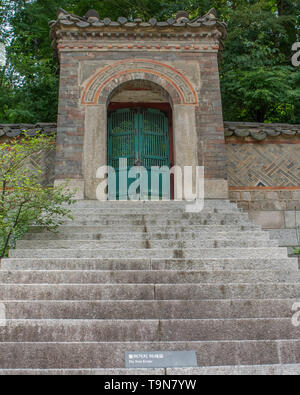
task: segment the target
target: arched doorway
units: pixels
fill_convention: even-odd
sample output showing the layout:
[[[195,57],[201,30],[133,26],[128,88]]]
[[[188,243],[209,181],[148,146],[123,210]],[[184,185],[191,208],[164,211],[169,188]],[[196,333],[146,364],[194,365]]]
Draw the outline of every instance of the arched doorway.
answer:
[[[172,121],[172,110],[167,93],[159,86],[148,81],[137,80],[128,82],[122,85],[113,93],[108,109],[107,144],[107,155],[108,165],[114,169],[113,174],[109,175],[108,184],[108,198],[112,200],[125,200],[129,199],[140,200],[169,200],[173,198],[173,180],[171,180],[169,169],[173,166],[173,144]]]
[[[122,109],[140,108],[145,109],[156,109],[166,114],[168,122],[170,167],[176,167],[176,173],[169,178],[169,199],[182,200],[184,166],[197,166],[198,160],[197,154],[198,150],[198,140],[196,124],[196,110],[194,104],[185,102],[189,99],[180,101],[183,94],[179,89],[175,90],[154,74],[128,71],[119,78],[110,77],[108,85],[103,84],[98,88],[99,81],[94,77],[95,83],[85,88],[85,97],[94,102],[85,105],[85,127],[83,161],[85,195],[91,199],[96,198],[100,200],[115,200],[114,196],[108,196],[107,181],[113,182],[113,178],[106,179],[107,167],[110,162],[108,148],[108,120],[110,112]],[[157,198],[167,198],[161,195]],[[154,201],[158,196],[153,195]],[[141,199],[141,195],[135,198]]]

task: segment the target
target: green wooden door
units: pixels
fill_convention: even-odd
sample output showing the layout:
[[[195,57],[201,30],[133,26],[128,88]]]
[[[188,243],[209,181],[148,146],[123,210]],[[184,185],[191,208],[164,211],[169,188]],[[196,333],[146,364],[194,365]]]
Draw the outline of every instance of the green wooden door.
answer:
[[[144,200],[153,199],[170,199],[170,180],[169,169],[170,165],[169,142],[168,117],[162,111],[151,109],[135,109],[118,110],[110,113],[108,119],[108,163],[115,171],[116,176],[108,174],[108,193],[109,199],[127,200],[129,194],[132,199]]]

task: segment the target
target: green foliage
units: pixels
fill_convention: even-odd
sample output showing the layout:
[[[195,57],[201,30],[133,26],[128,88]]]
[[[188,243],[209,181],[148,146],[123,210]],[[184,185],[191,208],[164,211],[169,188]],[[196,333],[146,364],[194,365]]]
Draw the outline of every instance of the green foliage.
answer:
[[[223,78],[223,85],[222,83],[223,94],[226,98],[226,103],[224,103],[224,110],[231,119],[250,120],[260,122],[296,122],[295,109],[295,103],[300,100],[300,88],[294,89],[292,77],[293,77],[292,68],[287,66],[275,66],[273,67],[259,67],[248,70],[229,70]]]
[[[298,245],[298,247],[294,247],[293,252],[296,255],[300,255],[300,226],[297,225],[297,211],[295,206],[294,214],[295,222],[296,234]]]
[[[61,7],[72,13],[83,16],[91,7],[97,10],[102,18],[108,17],[115,21],[120,15],[132,19],[139,17],[147,20],[151,17],[165,19],[175,16],[177,11],[184,9],[188,11],[192,18],[205,14],[212,6],[216,8],[220,19],[228,24],[228,36],[220,65],[221,82],[224,112],[224,118],[229,121],[300,122],[300,68],[291,68],[291,48],[293,43],[300,40],[300,4],[299,0],[205,0],[25,0],[0,0],[0,43],[5,43],[7,56],[5,65],[0,67],[0,122],[55,122],[57,115],[58,81],[58,63],[53,57],[49,35],[48,21],[56,18],[57,9]]]
[[[286,122],[300,122],[300,69],[291,67],[291,46],[299,37],[299,23],[297,26],[297,18],[300,14],[300,3],[286,0],[278,1],[257,0],[250,2],[244,2],[235,9],[223,9],[225,19],[228,23],[228,35],[221,65],[221,83],[223,102],[224,118],[229,121]]]
[[[66,185],[55,187],[42,187],[40,180],[42,172],[38,165],[32,166],[32,161],[38,157],[43,152],[54,148],[53,138],[40,135],[34,137],[30,137],[25,134],[25,137],[14,139],[11,144],[0,144],[0,258],[6,255],[9,249],[14,247],[16,240],[20,239],[32,224],[46,227],[50,230],[55,230],[61,223],[65,216],[71,218],[70,211],[66,206],[62,206],[63,202],[70,206],[73,203],[71,191],[65,190]]]

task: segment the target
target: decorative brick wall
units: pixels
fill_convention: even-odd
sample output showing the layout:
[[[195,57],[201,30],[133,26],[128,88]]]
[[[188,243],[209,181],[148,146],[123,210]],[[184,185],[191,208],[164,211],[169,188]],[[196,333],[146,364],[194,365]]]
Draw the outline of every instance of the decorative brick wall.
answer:
[[[204,144],[200,142],[201,150],[206,152],[206,159],[210,155],[208,147],[218,153],[218,160],[223,163],[223,168],[227,168],[228,180],[231,199],[237,202],[246,210],[294,209],[295,205],[300,211],[300,195],[299,191],[300,187],[300,125],[275,124],[237,123],[225,122],[223,128],[225,129],[226,143],[225,159],[222,151],[218,151],[219,143],[216,135],[211,131],[210,138],[214,137],[217,142],[209,141]],[[39,130],[48,135],[55,133],[57,128],[56,124],[10,124],[0,126],[0,142],[8,141],[13,137],[20,135],[25,129],[33,136]],[[82,155],[83,128],[74,130],[73,126],[65,126],[66,132],[64,142],[70,138],[73,144],[63,146],[67,149],[60,155],[71,160],[75,160]],[[49,174],[53,174],[54,162],[53,155],[45,165],[45,169]],[[59,151],[62,136],[58,133],[57,141]],[[71,107],[65,107],[66,111],[73,114]],[[209,135],[208,129],[203,128],[202,133]],[[80,120],[73,120],[77,125]],[[81,118],[79,114],[74,118]],[[69,165],[73,168],[73,162]],[[48,178],[53,179],[52,175]]]
[[[15,137],[20,136],[25,129],[29,136],[35,136],[37,132],[41,132],[44,134],[49,136],[55,134],[57,129],[57,125],[52,123],[40,123],[35,125],[31,124],[0,124],[0,143],[9,143],[11,139]],[[55,178],[55,170],[54,166],[55,162],[55,150],[50,151],[41,153],[42,154],[32,159],[30,163],[32,167],[40,167],[43,173],[41,177],[41,182],[43,186],[53,185]]]
[[[300,125],[275,124],[237,123],[225,123],[226,148],[227,160],[227,168],[230,200],[237,203],[239,207],[248,212],[250,217],[258,224],[269,231],[272,237],[279,240],[280,245],[288,247],[291,253],[292,248],[298,244],[298,240],[296,236],[296,227],[300,225]]]
[[[260,186],[265,187],[277,187],[300,186],[300,125],[275,124],[225,123],[226,148],[227,164],[228,183],[231,188]]]

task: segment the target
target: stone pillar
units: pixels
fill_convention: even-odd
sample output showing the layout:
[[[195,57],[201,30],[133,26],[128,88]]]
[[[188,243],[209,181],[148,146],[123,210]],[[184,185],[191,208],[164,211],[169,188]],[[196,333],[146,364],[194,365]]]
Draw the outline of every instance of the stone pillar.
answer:
[[[83,163],[83,171],[85,183],[85,197],[89,199],[96,199],[96,189],[100,181],[96,176],[97,169],[101,166],[107,166],[107,108],[105,104],[94,106],[86,106],[84,146]]]
[[[77,82],[78,78],[78,62],[74,54],[68,53],[61,53],[60,58],[60,79],[59,100],[58,115],[57,138],[55,169],[55,185],[60,185],[68,180],[70,189],[76,189],[76,199],[84,199],[84,182],[82,168],[84,125],[85,114],[83,109],[79,108],[78,104],[81,94],[80,88]]]
[[[198,155],[199,161],[205,168],[205,198],[228,199],[228,185],[227,180],[226,157],[221,95],[219,77],[218,58],[216,53],[206,53],[201,56],[200,62],[201,84],[199,95],[199,105],[196,109],[197,129],[198,137]]]

